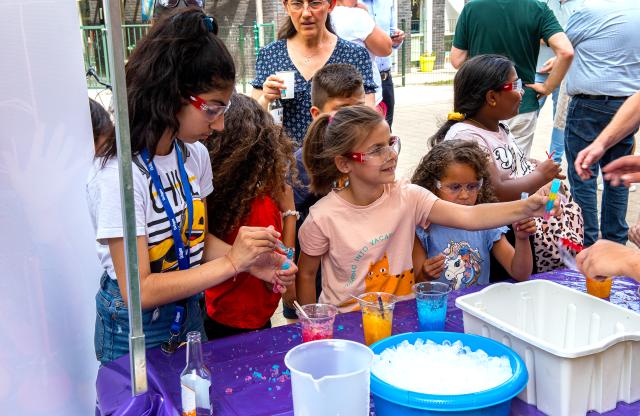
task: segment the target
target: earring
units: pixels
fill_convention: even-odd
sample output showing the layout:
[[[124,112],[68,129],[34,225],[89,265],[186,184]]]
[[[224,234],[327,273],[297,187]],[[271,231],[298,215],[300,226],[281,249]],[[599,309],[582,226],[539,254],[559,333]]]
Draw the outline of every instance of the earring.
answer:
[[[339,191],[347,188],[348,187],[350,183],[348,177],[344,176],[332,182],[332,189],[335,191]]]
[[[492,102],[490,102],[490,106],[494,107],[495,105],[496,107],[496,102],[494,101]]]

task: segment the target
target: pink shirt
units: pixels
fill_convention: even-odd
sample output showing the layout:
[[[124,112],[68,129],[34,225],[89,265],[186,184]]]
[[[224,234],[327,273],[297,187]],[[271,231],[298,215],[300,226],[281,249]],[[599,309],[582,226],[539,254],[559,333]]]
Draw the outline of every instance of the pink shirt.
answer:
[[[473,125],[460,122],[453,125],[447,133],[444,140],[451,140],[460,139],[473,140],[489,152],[492,156],[494,163],[501,175],[503,179],[522,177],[532,172],[533,168],[523,152],[517,145],[512,134],[501,126],[498,132],[489,131]]]
[[[349,294],[356,296],[366,292],[379,291],[401,295],[409,294],[414,281],[412,259],[412,250],[416,226],[427,227],[429,213],[437,197],[424,188],[403,181],[386,185],[382,196],[368,206],[356,206],[346,201],[337,193],[333,191],[312,206],[309,214],[299,231],[301,251],[311,256],[321,256],[322,278],[322,291],[319,302],[337,305],[341,312],[353,310],[355,305]]]

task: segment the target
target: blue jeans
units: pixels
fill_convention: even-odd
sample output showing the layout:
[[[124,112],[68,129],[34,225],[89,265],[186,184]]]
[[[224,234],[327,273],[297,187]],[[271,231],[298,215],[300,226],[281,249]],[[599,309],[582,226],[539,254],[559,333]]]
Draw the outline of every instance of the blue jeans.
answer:
[[[129,319],[127,306],[123,300],[116,280],[110,278],[106,271],[101,278],[100,288],[96,296],[96,320],[94,338],[94,342],[96,357],[103,365],[129,352]],[[176,304],[172,303],[152,309],[143,310],[142,318],[146,349],[157,347],[169,339],[171,324],[174,318]],[[185,310],[185,319],[180,336],[180,341],[186,341],[186,333],[190,331],[201,331],[202,340],[206,340],[201,313],[197,295],[187,299]]]
[[[561,164],[564,152],[564,130],[553,127],[549,149],[549,154],[553,154],[553,160]],[[553,116],[555,120],[555,117],[559,91],[559,87],[552,92],[553,112]],[[535,83],[543,83],[548,78],[548,74],[544,74],[536,73],[535,78]],[[544,96],[539,99],[539,107],[542,108],[548,96]]]
[[[628,237],[628,226],[626,220],[626,216],[628,201],[628,189],[623,186],[614,187],[607,182],[604,183],[601,206],[600,227],[598,227],[597,196],[597,178],[601,167],[618,158],[632,153],[635,132],[622,140],[606,152],[599,162],[590,167],[592,175],[589,179],[583,181],[577,174],[574,167],[574,163],[578,153],[591,144],[612,119],[624,100],[596,100],[572,97],[568,109],[565,131],[565,145],[568,167],[568,176],[572,195],[581,208],[583,213],[585,230],[585,246],[590,246],[597,241],[599,228],[602,238],[626,245]]]

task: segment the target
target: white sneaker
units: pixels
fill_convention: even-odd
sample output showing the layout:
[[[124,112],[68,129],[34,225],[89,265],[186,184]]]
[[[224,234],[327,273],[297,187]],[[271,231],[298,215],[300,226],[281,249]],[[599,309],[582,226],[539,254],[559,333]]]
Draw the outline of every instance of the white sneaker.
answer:
[[[604,186],[603,183],[598,183],[597,185],[597,189],[598,191],[602,191],[604,190]]]
[[[628,188],[629,190],[629,192],[635,192],[637,188],[638,187],[634,184],[633,184]]]

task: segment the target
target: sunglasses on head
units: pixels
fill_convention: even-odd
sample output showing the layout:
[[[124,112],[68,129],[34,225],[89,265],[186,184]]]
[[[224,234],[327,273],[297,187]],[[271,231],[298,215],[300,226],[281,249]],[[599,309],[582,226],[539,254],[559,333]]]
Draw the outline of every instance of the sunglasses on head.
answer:
[[[202,8],[204,7],[205,0],[157,0],[157,4],[162,7],[167,8],[175,8],[181,2],[179,1],[183,1],[186,6],[196,6]]]

